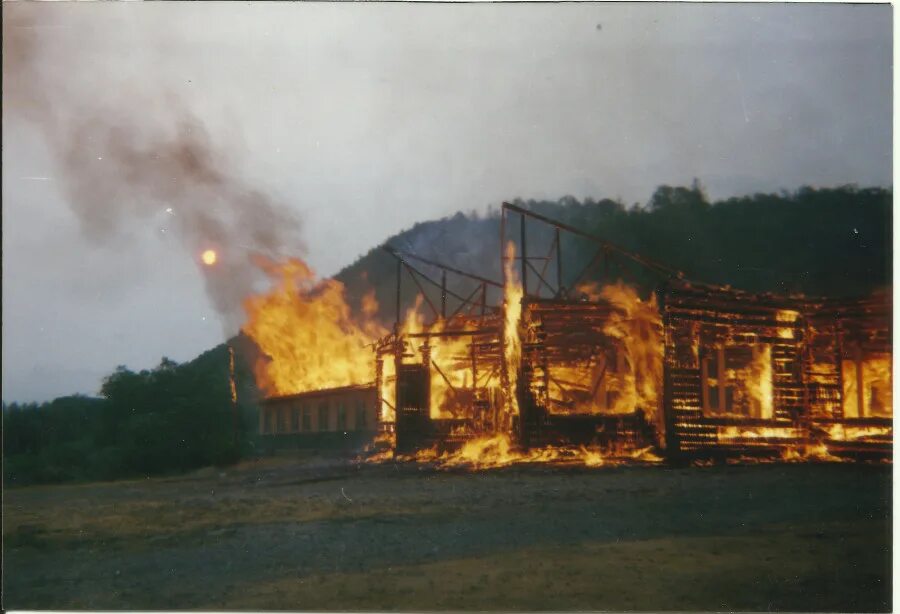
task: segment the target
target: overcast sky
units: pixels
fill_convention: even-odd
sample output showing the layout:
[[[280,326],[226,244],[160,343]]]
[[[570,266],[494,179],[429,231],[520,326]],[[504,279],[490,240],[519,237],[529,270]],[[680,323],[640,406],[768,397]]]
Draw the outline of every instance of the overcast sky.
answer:
[[[163,204],[99,242],[86,228],[72,189],[78,154],[110,171],[80,181],[101,192],[100,216],[130,216],[129,195],[102,183],[141,181],[92,148],[90,131],[79,133],[65,161],[47,126],[69,125],[100,110],[146,135],[179,130],[179,116],[192,116],[229,177],[293,212],[302,224],[298,240],[281,239],[279,250],[303,255],[318,272],[332,274],[381,241],[418,221],[486,207],[511,198],[608,197],[644,203],[658,184],[686,184],[698,176],[712,197],[840,184],[891,186],[892,13],[889,5],[493,4],[4,3],[3,202],[3,400],[44,400],[66,393],[96,393],[101,377],[120,363],[136,369],[153,367],[163,354],[181,362],[218,343],[238,326],[216,310],[191,242],[172,232]],[[10,103],[10,80],[22,57],[8,46],[15,28],[28,33],[28,60],[39,74],[18,82],[40,89],[41,105]]]

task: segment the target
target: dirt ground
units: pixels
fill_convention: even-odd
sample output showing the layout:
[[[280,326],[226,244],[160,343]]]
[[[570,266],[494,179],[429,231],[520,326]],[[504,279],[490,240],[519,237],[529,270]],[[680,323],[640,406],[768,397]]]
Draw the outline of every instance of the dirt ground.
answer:
[[[528,466],[477,473],[449,473],[412,465],[359,466],[352,463],[269,459],[226,470],[205,470],[185,477],[79,485],[6,489],[3,504],[3,608],[8,609],[95,609],[410,610],[746,610],[887,611],[891,610],[891,467],[853,464],[724,466],[675,469],[663,467],[559,468]]]

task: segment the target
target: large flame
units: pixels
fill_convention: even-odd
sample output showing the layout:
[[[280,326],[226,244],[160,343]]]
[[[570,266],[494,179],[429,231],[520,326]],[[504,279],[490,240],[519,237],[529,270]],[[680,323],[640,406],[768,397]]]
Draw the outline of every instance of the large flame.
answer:
[[[640,409],[650,421],[656,420],[660,409],[664,350],[661,320],[655,297],[651,297],[648,301],[642,300],[635,289],[620,282],[600,287],[594,283],[580,285],[578,289],[592,300],[606,301],[614,308],[604,328],[606,334],[619,341],[625,352],[626,370],[618,376],[617,395],[611,406],[595,406],[596,410],[608,413],[630,413]],[[611,371],[606,365],[602,365],[604,373]]]
[[[432,375],[430,382],[431,398],[431,418],[445,418],[461,416],[472,407],[474,399],[472,392],[470,336],[453,336],[451,337],[433,337],[430,342],[430,352]],[[433,332],[442,332],[448,329],[447,321],[439,320],[433,328]]]
[[[374,382],[374,363],[371,352],[365,349],[388,331],[375,318],[378,306],[372,293],[362,299],[361,314],[353,314],[347,302],[343,284],[333,279],[319,280],[305,263],[297,259],[290,259],[282,264],[260,259],[259,264],[276,283],[269,292],[247,298],[243,303],[249,319],[242,329],[257,343],[265,357],[255,367],[256,381],[266,395],[285,395],[319,389]]]
[[[521,342],[519,329],[524,291],[516,272],[515,264],[516,252],[514,243],[510,241],[506,244],[503,309],[504,317],[503,328],[504,392],[506,399],[505,409],[510,420],[515,416],[520,415],[517,394],[518,367],[521,357]]]

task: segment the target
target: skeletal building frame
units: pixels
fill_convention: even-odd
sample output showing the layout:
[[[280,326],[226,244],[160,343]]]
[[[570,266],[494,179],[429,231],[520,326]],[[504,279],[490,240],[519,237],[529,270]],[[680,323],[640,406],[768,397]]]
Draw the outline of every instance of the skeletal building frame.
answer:
[[[398,453],[409,453],[422,446],[453,445],[477,433],[511,431],[524,447],[554,443],[598,443],[616,452],[654,444],[672,459],[735,454],[770,454],[820,442],[841,453],[882,458],[891,454],[892,419],[884,415],[867,415],[863,409],[875,393],[862,390],[865,357],[891,355],[890,294],[851,299],[788,297],[743,292],[720,285],[690,281],[680,272],[570,225],[510,203],[503,203],[500,218],[500,282],[395,248],[384,247],[397,261],[397,297],[395,331],[376,344],[376,385],[381,403],[394,410]],[[613,267],[621,274],[627,262],[655,277],[663,350],[660,406],[622,414],[588,411],[554,412],[561,400],[551,395],[596,394],[605,369],[591,382],[554,382],[549,364],[571,362],[576,355],[607,351],[615,343],[602,333],[602,323],[616,308],[608,302],[583,300],[574,289],[600,266],[607,280]],[[710,370],[724,373],[721,363],[744,348],[763,348],[771,358],[771,416],[729,413],[729,398]],[[473,410],[445,418],[432,417],[431,378],[439,377],[457,394],[449,374],[430,358],[433,346],[447,339],[469,339]],[[517,326],[523,349],[513,378],[508,370],[504,308],[488,302],[488,290],[508,287],[507,271],[516,268],[522,290],[522,316]],[[401,290],[404,271],[416,286],[439,326],[408,334],[402,331]],[[595,252],[571,279],[566,278],[562,258],[565,235],[573,235],[596,245]],[[548,250],[535,255],[529,243],[528,222],[550,226],[553,234]],[[514,395],[519,414],[502,420],[495,403],[485,402],[498,374],[504,404]],[[857,416],[843,415],[848,392],[846,369],[855,366]],[[514,268],[505,248],[512,215],[520,221]],[[465,295],[447,289],[448,273],[475,282],[472,291]],[[396,383],[391,400],[383,395],[385,361],[391,361]],[[440,280],[425,274],[415,263],[439,268]],[[864,433],[851,439],[834,435],[842,429]],[[426,286],[440,290],[440,303],[429,298]],[[783,313],[794,314],[788,322]]]

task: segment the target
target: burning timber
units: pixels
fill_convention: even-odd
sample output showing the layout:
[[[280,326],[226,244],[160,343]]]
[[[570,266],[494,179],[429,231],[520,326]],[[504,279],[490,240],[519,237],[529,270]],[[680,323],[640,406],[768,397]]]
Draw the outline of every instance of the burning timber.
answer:
[[[606,453],[619,453],[658,445],[654,424],[659,414],[659,402],[655,377],[661,369],[658,315],[652,307],[644,304],[622,287],[613,286],[596,296],[577,301],[550,299],[529,299],[523,303],[522,327],[525,331],[519,395],[521,441],[527,446],[549,445],[561,441],[584,445],[597,445]],[[616,292],[625,292],[627,296],[617,297]]]
[[[868,457],[889,457],[892,443],[890,297],[879,295],[851,301],[799,299],[753,295],[725,289],[698,288],[685,284],[670,287],[660,294],[665,334],[664,404],[667,454],[671,457],[720,455],[730,453],[790,454],[796,450],[819,449],[834,454]]]
[[[764,457],[790,460],[851,458],[890,459],[892,446],[891,297],[888,291],[856,299],[790,297],[747,293],[726,287],[688,281],[683,274],[574,228],[513,205],[504,204],[501,219],[501,282],[386,247],[397,263],[397,317],[391,333],[370,322],[341,324],[356,335],[359,355],[347,361],[359,378],[361,354],[368,351],[372,386],[339,388],[271,398],[264,401],[260,432],[272,438],[283,432],[299,434],[352,428],[341,412],[361,401],[367,421],[358,442],[375,439],[390,446],[391,456],[481,467],[520,462],[582,462],[589,465],[617,459],[673,460]],[[562,266],[563,237],[572,234],[595,245],[597,251],[576,276],[565,276]],[[413,281],[419,295],[414,307],[403,314],[400,308],[402,280]],[[626,280],[629,274],[654,279],[656,291],[643,298]],[[306,412],[323,411],[317,404],[334,408],[334,417],[306,419]],[[340,289],[330,285],[330,302],[339,305]],[[508,240],[508,230],[518,230],[518,241]],[[346,321],[349,313],[331,306]],[[448,274],[458,281],[451,290]],[[297,363],[285,371],[303,370]],[[312,361],[321,369],[327,360]]]
[[[498,316],[469,317],[457,316],[424,330],[413,327],[411,332],[389,335],[376,346],[376,385],[381,394],[382,416],[393,417],[397,454],[409,454],[423,448],[456,446],[480,434],[506,431],[500,382],[502,358],[501,323]]]

